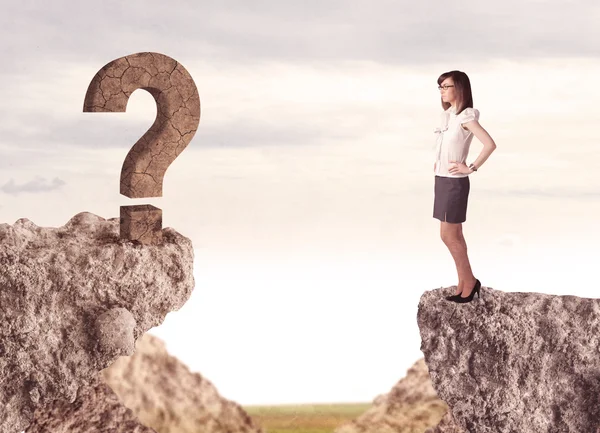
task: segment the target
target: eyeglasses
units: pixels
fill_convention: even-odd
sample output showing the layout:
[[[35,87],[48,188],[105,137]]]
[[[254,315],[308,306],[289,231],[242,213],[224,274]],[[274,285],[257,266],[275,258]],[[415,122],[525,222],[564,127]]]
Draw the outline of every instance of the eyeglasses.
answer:
[[[450,87],[454,87],[454,85],[445,85],[443,86],[438,86],[438,89],[441,90],[443,89],[446,90]]]

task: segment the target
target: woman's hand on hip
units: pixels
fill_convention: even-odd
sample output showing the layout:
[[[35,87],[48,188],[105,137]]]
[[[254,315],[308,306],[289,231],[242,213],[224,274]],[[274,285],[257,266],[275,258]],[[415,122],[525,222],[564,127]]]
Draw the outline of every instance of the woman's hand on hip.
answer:
[[[466,164],[457,162],[455,161],[450,161],[448,172],[452,174],[471,174],[473,171]]]

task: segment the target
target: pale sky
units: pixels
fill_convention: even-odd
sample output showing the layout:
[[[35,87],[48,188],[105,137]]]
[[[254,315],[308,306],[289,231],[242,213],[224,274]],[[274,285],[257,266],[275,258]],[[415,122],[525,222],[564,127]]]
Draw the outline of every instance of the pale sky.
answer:
[[[108,218],[119,216],[119,205],[150,203],[163,209],[163,227],[173,227],[194,242],[196,287],[188,303],[150,333],[165,339],[169,352],[211,381],[225,397],[243,404],[368,401],[390,389],[422,355],[416,313],[421,293],[458,282],[453,259],[439,237],[440,221],[432,218],[434,144],[441,108],[436,79],[441,73],[458,68],[469,75],[480,122],[499,147],[472,176],[467,215],[463,228],[474,273],[485,286],[504,291],[528,291],[598,298],[599,286],[591,267],[598,263],[600,188],[599,90],[600,58],[598,52],[600,9],[596,2],[523,1],[489,2],[307,1],[295,4],[266,0],[257,2],[112,2],[12,2],[0,16],[2,67],[0,71],[0,223],[13,223],[24,216],[40,226],[60,227],[82,210]],[[180,62],[194,78],[201,101],[200,126],[191,143],[166,171],[163,198],[132,199],[119,195],[119,173],[129,149],[153,123],[157,108],[150,94],[140,89],[131,96],[125,114],[82,113],[83,101],[89,82],[100,68],[116,58],[142,51],[160,52]],[[467,163],[475,160],[483,145],[474,137]]]

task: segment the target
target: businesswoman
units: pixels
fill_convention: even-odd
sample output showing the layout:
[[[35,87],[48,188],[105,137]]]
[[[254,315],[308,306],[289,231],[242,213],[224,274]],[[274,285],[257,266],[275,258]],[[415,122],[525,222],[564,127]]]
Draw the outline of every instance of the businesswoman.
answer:
[[[470,187],[469,175],[477,171],[496,148],[496,144],[488,133],[479,123],[479,110],[473,108],[473,101],[469,77],[463,72],[455,70],[442,74],[437,80],[443,111],[441,115],[441,126],[435,130],[437,135],[436,152],[434,167],[435,178],[433,216],[441,221],[440,235],[443,241],[448,248],[455,262],[459,280],[456,293],[452,296],[445,297],[450,301],[461,303],[471,302],[476,292],[479,298],[480,281],[473,276],[467,253],[467,247],[462,230],[462,223],[466,221],[467,204]],[[477,158],[467,167],[466,161],[473,136],[477,137],[483,144],[483,149]]]

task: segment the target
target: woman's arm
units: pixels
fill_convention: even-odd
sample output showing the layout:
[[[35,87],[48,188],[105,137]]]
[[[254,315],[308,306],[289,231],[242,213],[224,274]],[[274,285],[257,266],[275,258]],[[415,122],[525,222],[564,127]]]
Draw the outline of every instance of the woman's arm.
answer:
[[[478,138],[482,142],[484,147],[481,152],[477,158],[473,163],[478,170],[481,166],[488,158],[491,154],[497,147],[494,141],[487,131],[481,126],[477,120],[473,120],[463,124],[469,131],[473,132],[474,136]]]

